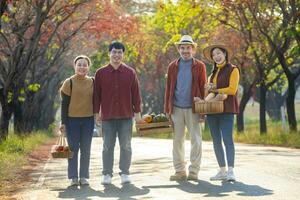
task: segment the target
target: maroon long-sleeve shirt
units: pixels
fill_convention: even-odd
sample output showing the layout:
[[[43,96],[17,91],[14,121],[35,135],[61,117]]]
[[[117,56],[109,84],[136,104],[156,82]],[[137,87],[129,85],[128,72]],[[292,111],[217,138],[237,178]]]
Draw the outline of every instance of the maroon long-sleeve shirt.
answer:
[[[94,98],[94,113],[98,113],[101,112],[101,119],[104,120],[116,119],[129,118],[133,117],[134,113],[138,113],[141,112],[141,98],[139,84],[135,70],[125,64],[121,64],[117,70],[116,70],[109,64],[99,69],[98,69],[95,75]]]

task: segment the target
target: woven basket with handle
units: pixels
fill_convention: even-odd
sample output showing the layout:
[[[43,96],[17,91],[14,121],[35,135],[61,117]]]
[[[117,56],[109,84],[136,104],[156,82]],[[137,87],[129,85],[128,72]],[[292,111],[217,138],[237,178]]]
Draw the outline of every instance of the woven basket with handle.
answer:
[[[223,101],[208,101],[202,102],[202,101],[200,102],[195,102],[195,111],[200,114],[213,114],[222,113],[224,110],[224,106]]]
[[[53,145],[51,150],[51,154],[53,158],[72,158],[74,154],[70,149],[67,142],[66,137],[60,135],[56,144],[57,145]]]

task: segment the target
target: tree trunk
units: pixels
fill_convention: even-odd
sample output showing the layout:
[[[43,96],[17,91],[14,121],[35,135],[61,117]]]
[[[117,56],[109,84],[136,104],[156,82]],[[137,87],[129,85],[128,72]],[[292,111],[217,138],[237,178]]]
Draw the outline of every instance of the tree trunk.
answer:
[[[55,101],[53,100],[55,99],[49,99],[45,102],[44,103],[44,106],[42,105],[43,110],[47,112],[47,115],[43,114],[41,114],[41,118],[39,119],[35,125],[38,129],[46,130],[50,128],[48,127],[55,122],[55,117],[57,110],[57,108],[54,108]],[[47,107],[45,103],[48,103],[46,104],[48,105]]]
[[[7,138],[8,134],[9,125],[9,121],[11,117],[11,113],[8,108],[2,107],[1,119],[0,126],[0,142],[4,141]]]
[[[286,100],[287,113],[288,117],[289,126],[291,131],[297,131],[297,124],[295,112],[295,97],[296,91],[295,86],[295,82],[292,78],[292,80],[288,79],[288,92]]]
[[[252,94],[252,90],[253,84],[251,84],[251,86],[247,88],[244,88],[242,97],[240,102],[239,109],[239,114],[237,116],[237,129],[238,133],[240,133],[244,131],[244,111],[249,100]]]
[[[266,94],[267,90],[265,85],[263,84],[261,84],[260,87],[260,134],[265,134],[267,133],[266,118]]]
[[[3,88],[2,90],[1,88],[0,93],[0,100],[2,108],[1,116],[0,121],[0,142],[4,141],[7,137],[8,136],[9,122],[10,119],[12,114],[10,106],[7,102],[8,102],[7,97],[7,93],[5,96]]]
[[[272,120],[276,121],[280,121],[281,119],[281,105],[282,107],[285,101],[286,97],[286,96],[284,93],[283,95],[278,91],[275,90],[277,89],[273,89],[269,91],[268,90],[267,97],[268,101],[266,103],[266,110],[268,114],[268,115]]]
[[[18,135],[20,135],[24,134],[25,131],[23,125],[23,120],[22,103],[20,102],[16,102],[13,107],[14,119],[14,133]]]
[[[295,83],[299,74],[299,73],[298,69],[296,73],[292,73],[288,67],[284,54],[281,52],[277,51],[276,53],[280,63],[284,70],[286,76],[288,80],[288,88],[286,101],[287,111],[289,126],[291,131],[297,131],[297,124],[295,112],[295,96],[296,90]]]

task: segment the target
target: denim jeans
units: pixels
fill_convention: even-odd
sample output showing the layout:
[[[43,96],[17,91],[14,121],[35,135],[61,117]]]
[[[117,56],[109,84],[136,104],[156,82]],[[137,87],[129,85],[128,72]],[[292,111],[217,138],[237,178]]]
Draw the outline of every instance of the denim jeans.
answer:
[[[207,115],[207,120],[210,130],[213,141],[213,143],[215,154],[220,168],[221,167],[226,167],[224,152],[222,144],[222,138],[224,143],[226,152],[227,164],[230,167],[234,167],[235,151],[235,149],[233,139],[233,130],[234,114],[215,114],[211,115]]]
[[[117,136],[118,137],[120,148],[120,155],[119,164],[120,174],[129,174],[129,170],[131,163],[132,152],[131,148],[132,128],[133,123],[131,118],[129,119],[115,119],[102,121],[103,144],[102,158],[103,162],[103,168],[102,175],[107,175],[108,174],[112,176],[113,172],[114,154],[114,149]]]
[[[68,117],[68,120],[66,124],[67,140],[70,148],[74,153],[74,157],[68,160],[68,179],[78,178],[78,153],[80,148],[80,169],[79,178],[89,178],[90,151],[94,126],[94,117]]]

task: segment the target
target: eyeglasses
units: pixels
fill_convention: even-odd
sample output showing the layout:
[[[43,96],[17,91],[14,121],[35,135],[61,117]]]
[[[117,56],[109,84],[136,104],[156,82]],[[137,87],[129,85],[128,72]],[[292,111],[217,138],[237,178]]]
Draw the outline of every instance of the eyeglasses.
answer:
[[[111,54],[117,55],[115,54],[121,54],[119,55],[123,54],[123,50],[113,50],[112,49]]]

